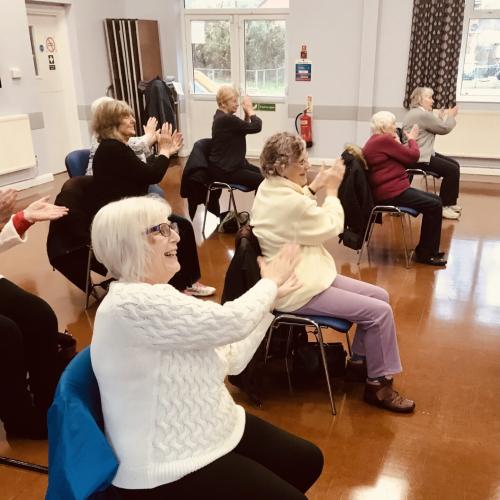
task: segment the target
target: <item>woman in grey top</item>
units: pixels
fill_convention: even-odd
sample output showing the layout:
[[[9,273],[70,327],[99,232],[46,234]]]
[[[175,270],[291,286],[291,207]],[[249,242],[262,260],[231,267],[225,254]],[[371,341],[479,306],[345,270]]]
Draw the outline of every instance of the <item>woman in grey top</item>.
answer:
[[[435,152],[434,143],[436,134],[443,135],[448,134],[455,127],[458,110],[457,106],[447,109],[440,109],[438,115],[433,114],[433,89],[425,87],[416,87],[411,95],[410,109],[403,121],[403,129],[409,131],[416,123],[419,127],[419,134],[416,140],[420,149],[419,163],[425,163],[418,166],[424,170],[435,173],[442,177],[440,195],[443,205],[443,218],[458,219],[462,209],[456,204],[459,192],[460,164],[453,159]]]

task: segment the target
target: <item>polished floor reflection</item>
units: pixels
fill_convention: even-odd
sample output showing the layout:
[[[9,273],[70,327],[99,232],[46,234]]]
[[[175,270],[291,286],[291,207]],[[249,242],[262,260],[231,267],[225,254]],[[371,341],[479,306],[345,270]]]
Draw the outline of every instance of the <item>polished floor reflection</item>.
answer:
[[[321,383],[316,387],[300,388],[292,395],[278,385],[267,391],[263,407],[258,409],[248,405],[245,396],[232,389],[234,396],[252,412],[278,425],[312,440],[322,448],[326,459],[324,473],[309,494],[309,499],[376,500],[469,500],[500,499],[500,223],[500,185],[463,182],[460,201],[464,211],[460,221],[443,221],[442,249],[449,253],[449,262],[445,270],[417,264],[406,270],[398,221],[388,216],[373,235],[369,259],[364,257],[361,267],[356,266],[357,254],[331,240],[329,247],[341,273],[383,286],[389,291],[395,315],[404,373],[397,378],[396,385],[417,403],[415,415],[394,415],[362,403],[362,385],[338,383],[335,390],[338,415],[331,417],[326,389]],[[29,231],[29,243],[1,255],[0,271],[14,282],[46,299],[57,312],[61,329],[67,327],[77,338],[81,348],[89,343],[95,307],[84,312],[84,295],[50,267],[45,252],[46,225],[40,224]],[[201,236],[201,217],[198,213],[195,222],[204,282],[218,287],[218,299],[222,290],[224,275],[233,250],[234,236],[214,232],[205,242]],[[0,500],[43,499],[47,478],[41,475],[0,466]],[[7,444],[0,430],[0,454],[41,463],[47,462],[47,442],[15,441]],[[178,197],[180,166],[170,168],[163,185],[176,213],[186,214],[186,202]],[[66,175],[58,175],[55,184],[37,187],[19,202],[20,206],[44,194],[56,194]],[[252,194],[241,194],[237,200],[240,209],[249,209],[252,199]],[[414,238],[419,228],[419,220],[414,222]]]

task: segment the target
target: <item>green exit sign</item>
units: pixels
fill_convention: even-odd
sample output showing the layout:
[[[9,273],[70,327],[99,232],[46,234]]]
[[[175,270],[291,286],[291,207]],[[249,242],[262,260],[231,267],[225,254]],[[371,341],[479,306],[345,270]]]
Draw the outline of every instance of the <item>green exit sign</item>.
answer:
[[[254,103],[253,108],[257,111],[266,111],[275,112],[276,110],[276,104],[274,103]]]

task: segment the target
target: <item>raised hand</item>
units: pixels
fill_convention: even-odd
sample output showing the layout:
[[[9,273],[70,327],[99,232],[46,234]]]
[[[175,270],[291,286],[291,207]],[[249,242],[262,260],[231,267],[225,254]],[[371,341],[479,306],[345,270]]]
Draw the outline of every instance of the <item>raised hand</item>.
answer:
[[[48,203],[49,195],[32,203],[26,208],[24,210],[24,216],[28,222],[33,223],[41,221],[46,221],[58,219],[68,214],[69,209],[65,207],[55,205]]]
[[[7,189],[7,190],[0,192],[0,223],[4,223],[7,222],[12,214],[17,197],[17,191],[13,189]]]
[[[181,148],[183,144],[183,139],[182,135],[177,131],[172,131],[172,125],[167,122],[162,125],[161,130],[157,132],[157,138],[158,144],[159,154],[163,154],[168,157],[178,152]]]
[[[156,142],[157,138],[156,132],[158,125],[158,120],[154,117],[150,117],[147,122],[146,125],[143,126],[144,132],[145,137],[149,147],[150,147]]]
[[[254,110],[251,98],[247,95],[243,97],[242,102],[242,107],[245,113],[245,116],[249,117],[256,114]]]
[[[419,128],[417,124],[414,124],[410,131],[409,132],[405,131],[404,133],[408,140],[416,140],[418,136],[419,132]]]
[[[455,106],[448,109],[448,116],[455,117],[458,113],[458,108],[455,104]]]
[[[267,278],[273,280],[277,285],[279,287],[285,283],[292,275],[299,261],[300,257],[299,253],[300,249],[299,245],[295,243],[286,243],[281,249],[275,257],[271,261],[266,263],[262,257],[258,257],[258,261],[262,278]]]

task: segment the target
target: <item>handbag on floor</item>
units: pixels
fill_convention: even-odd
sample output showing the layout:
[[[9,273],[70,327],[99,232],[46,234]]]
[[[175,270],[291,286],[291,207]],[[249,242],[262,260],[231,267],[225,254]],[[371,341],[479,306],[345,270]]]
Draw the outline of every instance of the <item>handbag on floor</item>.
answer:
[[[241,227],[248,223],[249,219],[249,213],[245,211],[237,213],[233,210],[230,211],[222,212],[220,215],[220,223],[218,227],[218,232],[229,233],[236,233],[238,230],[238,224],[237,219]]]
[[[298,345],[294,351],[293,374],[294,379],[298,382],[311,382],[315,380],[324,380],[324,370],[319,345],[315,342],[306,342],[308,343]],[[346,359],[347,355],[342,343],[338,342],[332,343],[324,343],[325,355],[330,377],[340,378],[345,376]]]

